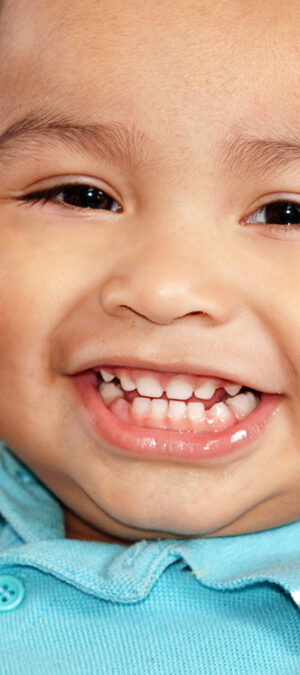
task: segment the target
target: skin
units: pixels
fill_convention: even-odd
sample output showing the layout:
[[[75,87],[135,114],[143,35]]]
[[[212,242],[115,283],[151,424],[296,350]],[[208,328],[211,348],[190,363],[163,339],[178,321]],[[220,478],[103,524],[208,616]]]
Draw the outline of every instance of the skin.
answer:
[[[262,172],[247,166],[249,154],[226,167],[224,158],[230,142],[246,134],[258,139],[299,135],[299,1],[271,2],[155,0],[140,4],[138,0],[80,1],[55,0],[48,2],[7,0],[1,17],[0,130],[41,109],[52,116],[70,116],[79,123],[116,122],[138,129],[143,148],[128,161],[93,156],[82,147],[67,147],[54,138],[29,139],[21,157],[16,148],[0,156],[0,358],[0,436],[58,497],[64,507],[67,537],[127,543],[144,538],[222,536],[271,528],[300,518],[300,348],[300,229],[288,232],[244,220],[273,195],[289,194],[300,201],[300,151],[291,162],[269,161]],[[187,364],[199,373],[212,366],[231,373],[233,381],[250,382],[257,389],[282,395],[281,407],[256,444],[254,451],[228,461],[202,465],[123,457],[93,435],[78,406],[69,377],[90,362],[108,363],[113,356],[116,363],[146,359],[155,368]],[[123,206],[123,213],[77,210],[58,204],[21,204],[19,196],[67,180],[80,180],[108,191]]]

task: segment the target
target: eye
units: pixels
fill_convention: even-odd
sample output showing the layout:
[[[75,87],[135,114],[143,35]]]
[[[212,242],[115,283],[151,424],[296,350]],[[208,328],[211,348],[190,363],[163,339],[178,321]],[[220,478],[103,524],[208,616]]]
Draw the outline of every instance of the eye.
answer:
[[[123,210],[119,203],[105,192],[95,186],[80,184],[66,184],[30,193],[21,197],[20,201],[24,202],[39,203],[45,204],[48,202],[60,203],[65,206],[69,206],[74,208],[100,210],[105,210],[119,212]]]
[[[247,223],[258,223],[283,226],[291,227],[296,226],[300,226],[300,203],[284,200],[278,200],[264,205],[259,208],[244,221]]]

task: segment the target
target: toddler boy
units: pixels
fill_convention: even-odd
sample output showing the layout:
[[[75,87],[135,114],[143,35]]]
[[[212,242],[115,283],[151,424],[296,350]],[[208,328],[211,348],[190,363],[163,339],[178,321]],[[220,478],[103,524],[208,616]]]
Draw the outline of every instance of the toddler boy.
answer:
[[[0,17],[0,355],[0,672],[4,675],[38,673],[84,675],[99,674],[295,674],[300,672],[300,430],[300,195],[299,2],[289,1],[197,0],[109,0],[3,0]]]

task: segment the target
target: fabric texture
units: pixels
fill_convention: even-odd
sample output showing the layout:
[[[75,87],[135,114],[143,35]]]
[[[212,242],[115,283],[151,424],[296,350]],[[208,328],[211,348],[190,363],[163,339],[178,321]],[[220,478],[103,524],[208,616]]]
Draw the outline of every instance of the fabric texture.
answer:
[[[0,675],[69,675],[228,675],[300,675],[300,521],[286,526],[254,534],[206,539],[141,541],[129,546],[65,539],[62,509],[52,493],[1,443],[0,448],[0,592],[2,575],[9,575],[20,582],[25,591],[23,601],[14,609],[0,612]]]

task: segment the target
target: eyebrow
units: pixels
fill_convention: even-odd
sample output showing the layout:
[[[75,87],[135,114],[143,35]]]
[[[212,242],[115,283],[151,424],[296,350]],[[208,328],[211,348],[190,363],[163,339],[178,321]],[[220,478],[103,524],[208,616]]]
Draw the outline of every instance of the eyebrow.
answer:
[[[289,137],[280,136],[261,138],[241,133],[237,134],[224,144],[221,152],[224,168],[233,173],[238,173],[243,169],[249,172],[254,172],[257,177],[265,176],[274,171],[274,167],[280,169],[300,160],[300,136],[298,137],[294,134]]]
[[[0,163],[12,160],[23,155],[26,158],[39,148],[42,139],[47,142],[56,141],[80,151],[99,160],[100,157],[117,161],[122,160],[125,164],[137,165],[145,158],[147,145],[150,140],[145,134],[134,125],[128,128],[120,122],[106,123],[92,123],[84,124],[67,117],[56,118],[40,113],[25,117],[9,126],[0,136]],[[219,156],[225,169],[233,174],[239,174],[242,170],[255,173],[258,178],[265,176],[274,171],[274,167],[281,168],[300,161],[300,136],[293,134],[289,137],[282,136],[262,138],[237,130],[230,139],[221,143]]]
[[[23,154],[26,158],[39,147],[43,138],[46,142],[57,141],[99,159],[99,156],[106,159],[121,160],[125,163],[131,164],[139,162],[145,152],[146,145],[149,140],[144,133],[137,129],[133,124],[131,128],[125,127],[121,122],[81,124],[69,118],[64,117],[60,119],[49,118],[42,116],[27,116],[7,128],[0,136],[0,162],[10,161]]]

